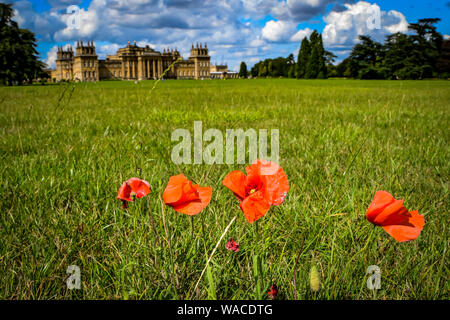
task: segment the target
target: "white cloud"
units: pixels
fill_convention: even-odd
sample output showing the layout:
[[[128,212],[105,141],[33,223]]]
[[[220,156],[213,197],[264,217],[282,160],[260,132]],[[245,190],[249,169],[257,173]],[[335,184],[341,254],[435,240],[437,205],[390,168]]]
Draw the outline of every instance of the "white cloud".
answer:
[[[385,25],[384,27],[389,33],[406,32],[407,32],[408,28],[408,23],[406,20],[405,16],[401,13],[397,11],[393,10],[392,10],[385,14],[383,19],[388,20],[387,19],[392,17],[394,21],[397,19],[399,23],[389,25]]]
[[[45,61],[44,61],[47,65],[50,68],[54,68],[56,67],[56,63],[58,46],[53,46],[47,53],[47,57]]]
[[[295,30],[296,25],[297,24],[281,20],[280,21],[270,20],[265,25],[262,30],[262,37],[270,41],[275,42],[285,41],[289,39],[291,34],[296,31]]]
[[[44,62],[46,63],[49,68],[54,68],[56,67],[56,63],[58,48],[58,46],[53,46],[47,53],[47,57]],[[74,49],[76,44],[74,43],[73,45],[69,44],[67,44],[61,47],[63,47],[66,51],[70,46]]]
[[[388,12],[380,10],[380,7],[376,4],[371,4],[364,1],[360,1],[354,4],[345,4],[345,10],[341,11],[332,11],[322,19],[327,23],[323,31],[323,37],[324,45],[331,48],[348,47],[353,46],[358,40],[359,35],[371,35],[375,40],[382,41],[387,34],[394,32],[406,32],[408,24],[403,14],[394,10]]]
[[[86,4],[84,0],[46,0],[53,8],[48,11],[35,13],[31,0],[14,1],[16,20],[24,27],[36,32],[40,41],[64,43],[80,40],[94,40],[101,45],[96,49],[100,57],[116,52],[117,48],[125,46],[128,41],[136,40],[139,45],[149,44],[157,50],[169,47],[178,49],[186,59],[189,54],[191,43],[208,43],[213,61],[225,60],[231,68],[238,68],[240,61],[251,62],[266,58],[272,55],[298,50],[299,42],[313,31],[309,28],[298,29],[299,24],[324,13],[330,4],[344,3],[350,0],[178,0],[91,0],[88,7],[84,6],[80,11],[80,29],[70,29],[67,24],[70,17],[66,12],[66,6]],[[380,8],[376,5],[361,1],[343,6],[335,5],[345,10],[330,12],[324,19],[327,25],[323,31],[324,43],[331,48],[348,47],[355,43],[359,33],[367,34],[365,7],[370,6]],[[406,18],[399,12],[392,10],[388,12],[382,11],[382,28],[374,33],[381,37],[390,32],[403,31],[407,25]],[[47,54],[47,60],[53,64],[56,57],[56,49],[52,48]],[[274,18],[261,27],[256,21],[269,15]],[[272,46],[272,42],[278,43]]]
[[[306,28],[304,29],[299,30],[289,39],[293,42],[298,42],[302,40],[306,37],[309,37],[313,31],[313,30],[309,28]]]

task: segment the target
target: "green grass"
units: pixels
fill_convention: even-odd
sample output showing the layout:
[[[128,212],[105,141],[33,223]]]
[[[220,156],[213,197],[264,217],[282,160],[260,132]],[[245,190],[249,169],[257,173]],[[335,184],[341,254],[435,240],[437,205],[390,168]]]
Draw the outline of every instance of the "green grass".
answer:
[[[199,81],[163,81],[149,94],[154,82],[109,82],[0,88],[0,174],[2,185],[0,195],[0,299],[266,299],[270,284],[277,283],[280,299],[294,299],[293,271],[296,259],[300,251],[296,272],[298,299],[449,299],[448,237],[449,203],[450,81],[400,81],[302,80],[267,79],[261,80]],[[282,206],[272,207],[267,215],[252,226],[246,221],[233,194],[220,183],[225,175],[235,169],[244,170],[245,165],[174,165],[169,158],[175,143],[170,140],[172,131],[179,127],[193,131],[194,120],[203,121],[203,130],[215,127],[224,133],[227,128],[280,129],[280,164],[288,175],[291,190]],[[381,228],[373,226],[364,217],[376,190],[387,190],[398,199],[403,198],[407,208],[425,215],[426,226],[417,240],[399,244]],[[197,216],[188,217],[165,206],[163,215],[160,198],[170,176],[181,172],[200,185],[214,188],[210,205]],[[131,204],[127,213],[115,196],[122,182],[135,175],[150,182],[152,191],[150,195]],[[73,263],[81,268],[82,290],[68,290],[66,268]],[[374,292],[366,288],[368,265],[378,265],[381,270],[381,290]],[[238,216],[215,253],[198,287],[194,289],[208,258],[227,225]],[[313,293],[309,286],[309,273],[312,263],[317,266],[321,280],[320,290]],[[241,245],[238,254],[225,250],[225,242],[231,236]]]

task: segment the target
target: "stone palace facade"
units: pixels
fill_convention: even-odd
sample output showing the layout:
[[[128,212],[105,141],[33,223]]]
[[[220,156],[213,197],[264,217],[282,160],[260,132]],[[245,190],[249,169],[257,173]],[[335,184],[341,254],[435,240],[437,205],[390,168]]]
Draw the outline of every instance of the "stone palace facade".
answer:
[[[58,48],[56,63],[56,69],[51,71],[51,77],[53,81],[96,81],[108,79],[134,80],[157,79],[163,77],[167,79],[184,79],[237,78],[239,74],[227,70],[227,65],[211,65],[207,45],[192,45],[189,59],[183,59],[178,50],[164,49],[162,53],[148,46],[142,47],[137,46],[135,42],[119,49],[115,55],[107,55],[105,60],[98,59],[94,42],[88,42],[78,41],[75,53],[71,46],[66,49]]]

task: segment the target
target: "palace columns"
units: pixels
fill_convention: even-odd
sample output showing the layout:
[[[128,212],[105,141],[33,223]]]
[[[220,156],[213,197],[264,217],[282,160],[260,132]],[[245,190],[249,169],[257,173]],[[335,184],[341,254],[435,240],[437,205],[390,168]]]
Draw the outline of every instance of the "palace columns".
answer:
[[[160,78],[162,74],[162,61],[160,58],[158,61],[158,78]]]
[[[155,69],[156,71],[155,66],[155,59],[152,59],[152,78],[155,79]]]
[[[125,72],[125,60],[122,59],[121,68],[121,78],[124,79],[125,77],[124,70]]]
[[[138,57],[137,66],[137,76],[138,80],[142,80],[143,76],[143,66],[142,57]]]

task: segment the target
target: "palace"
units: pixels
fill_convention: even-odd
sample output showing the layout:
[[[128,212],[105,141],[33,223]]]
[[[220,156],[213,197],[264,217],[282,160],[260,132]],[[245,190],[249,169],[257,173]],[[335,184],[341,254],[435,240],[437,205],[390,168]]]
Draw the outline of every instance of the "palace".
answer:
[[[227,71],[227,66],[221,66],[211,65],[207,45],[192,45],[189,59],[183,59],[177,49],[164,49],[162,53],[148,46],[140,47],[129,42],[127,46],[118,50],[115,55],[107,55],[105,60],[98,59],[93,42],[84,43],[78,40],[75,55],[71,46],[66,49],[58,48],[56,63],[56,69],[51,71],[51,77],[53,81],[97,81],[107,79],[138,80],[165,78],[166,79],[196,79],[225,78],[238,78],[238,73]]]

